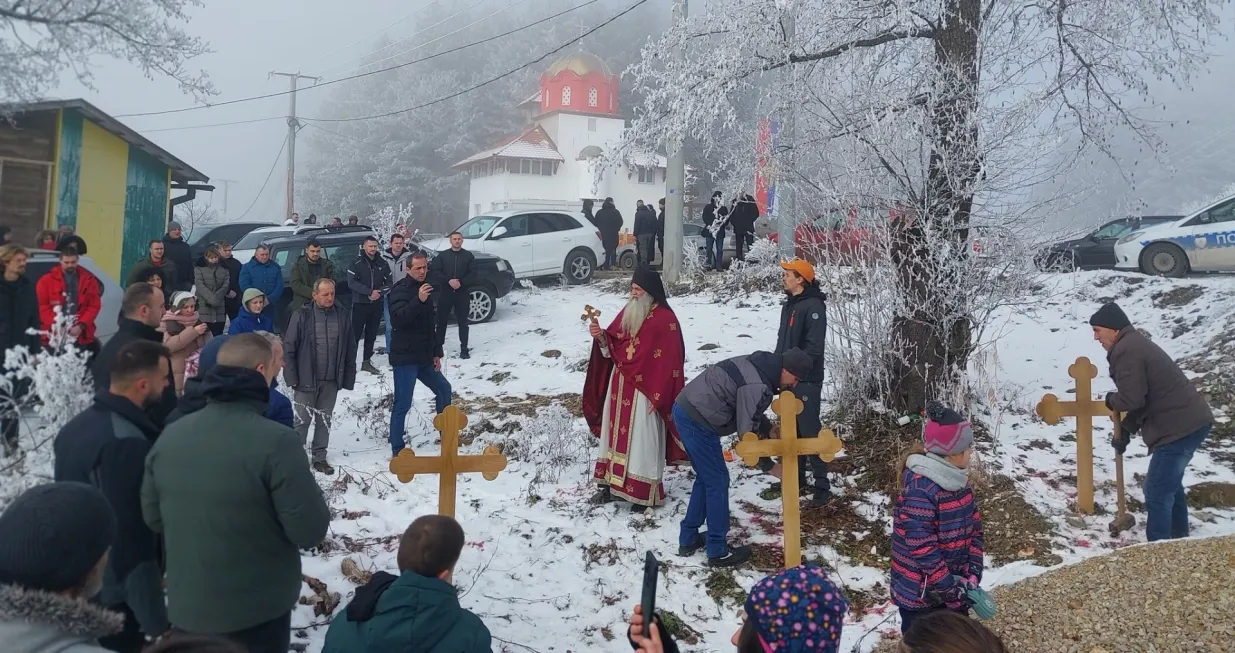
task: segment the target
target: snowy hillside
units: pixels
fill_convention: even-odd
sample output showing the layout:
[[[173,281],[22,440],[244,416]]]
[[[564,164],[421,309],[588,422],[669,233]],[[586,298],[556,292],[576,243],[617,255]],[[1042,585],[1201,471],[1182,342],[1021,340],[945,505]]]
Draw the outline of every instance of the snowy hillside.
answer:
[[[665,472],[666,506],[635,516],[626,504],[588,505],[592,439],[577,411],[590,340],[579,317],[584,303],[599,307],[607,323],[625,299],[596,285],[588,287],[518,290],[502,304],[494,322],[472,328],[473,357],[445,360],[445,371],[470,422],[462,437],[468,454],[500,443],[511,465],[492,483],[472,474],[460,478],[457,508],[468,542],[454,576],[462,604],[482,616],[495,637],[495,651],[628,651],[623,624],[640,593],[643,553],[652,550],[663,562],[658,608],[677,616],[679,637],[689,650],[728,650],[744,591],[779,562],[779,498],[767,492],[768,478],[731,462],[732,539],[755,544],[754,568],[713,572],[701,557],[677,558],[677,533],[692,479],[687,467]],[[978,439],[988,481],[977,491],[987,526],[988,586],[1009,583],[1062,562],[1077,560],[1145,539],[1138,482],[1149,461],[1139,440],[1129,448],[1127,476],[1139,526],[1117,542],[1105,533],[1114,502],[1109,429],[1095,430],[1095,478],[1099,515],[1081,518],[1068,508],[1075,496],[1075,450],[1070,425],[1045,426],[1031,411],[1046,391],[1066,398],[1072,385],[1065,369],[1079,355],[1089,356],[1101,371],[1094,392],[1110,390],[1103,350],[1092,338],[1086,319],[1101,302],[1113,298],[1175,358],[1189,358],[1190,369],[1227,369],[1208,358],[1230,361],[1231,351],[1217,346],[1235,323],[1235,278],[1220,277],[1168,280],[1103,272],[1045,276],[1025,304],[1003,311],[987,331],[988,348],[973,360],[972,375],[991,391],[969,410],[985,426]],[[399,533],[416,517],[437,510],[437,477],[419,476],[405,486],[386,471],[391,381],[362,373],[356,390],[340,400],[330,453],[339,476],[323,484],[336,515],[324,548],[304,555],[304,573],[315,580],[293,618],[295,643],[318,652],[332,610],[339,610],[368,571],[393,570]],[[803,508],[804,557],[830,566],[854,604],[842,650],[871,650],[882,632],[896,628],[886,589],[889,522],[885,486],[897,452],[876,450],[848,429],[839,429],[849,455],[834,462],[834,502],[823,509]],[[671,298],[686,334],[688,378],[713,361],[774,346],[779,295],[754,293],[718,305],[710,292]],[[1185,482],[1235,482],[1235,439],[1227,422],[1194,460]],[[418,386],[407,438],[420,456],[438,452],[429,392]],[[1235,533],[1235,510],[1207,509],[1193,511],[1194,535]],[[34,455],[20,478],[3,477],[8,488],[49,473],[45,448]],[[913,425],[898,432],[906,442],[916,436]],[[891,418],[874,428],[897,432]],[[458,351],[452,331],[446,352]]]

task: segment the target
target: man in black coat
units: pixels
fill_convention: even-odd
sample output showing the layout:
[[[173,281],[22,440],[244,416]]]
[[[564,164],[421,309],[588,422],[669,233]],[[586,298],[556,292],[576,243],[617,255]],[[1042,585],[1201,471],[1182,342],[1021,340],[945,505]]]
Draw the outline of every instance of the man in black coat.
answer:
[[[612,198],[605,198],[601,209],[596,214],[596,225],[601,235],[602,244],[605,251],[605,262],[601,269],[610,269],[617,264],[616,250],[618,245],[619,235],[624,223],[622,215],[616,208]]]
[[[242,290],[239,283],[242,264],[232,256],[232,244],[224,241],[218,244],[220,252],[220,265],[224,266],[229,272],[229,289],[225,299],[225,309],[229,320],[234,318],[238,315],[241,305]]]
[[[118,330],[96,356],[92,368],[96,391],[105,392],[111,387],[111,364],[125,345],[136,340],[144,340],[162,344],[162,334],[157,329],[164,313],[163,292],[148,283],[138,282],[128,287],[123,296]],[[171,364],[167,362],[168,387],[164,389],[161,399],[146,407],[146,411],[155,425],[161,429],[168,415],[175,409],[177,401]]]
[[[111,362],[110,388],[97,393],[93,405],[66,423],[54,440],[54,480],[94,484],[106,497],[117,517],[117,536],[111,548],[99,602],[107,608],[125,615],[124,632],[99,641],[105,648],[122,653],[139,653],[148,637],[157,638],[169,630],[158,551],[158,540],[142,517],[140,493],[146,455],[161,431],[143,410],[157,404],[170,383],[165,372],[171,357],[164,345],[137,339],[121,348]]]
[[[734,257],[738,260],[745,260],[745,254],[753,244],[755,224],[760,214],[759,208],[753,197],[748,194],[743,194],[735,203],[731,213],[729,222],[734,228],[736,252]]]
[[[430,265],[428,279],[438,296],[436,322],[436,336],[439,349],[444,347],[447,324],[451,314],[455,315],[460,341],[460,357],[467,360],[470,356],[469,343],[468,311],[469,305],[467,286],[474,281],[475,261],[474,255],[462,247],[463,238],[460,232],[452,232],[449,237],[451,248],[438,253]]]
[[[393,456],[405,447],[405,419],[412,405],[413,391],[417,380],[434,392],[438,414],[452,402],[452,390],[448,381],[441,373],[442,344],[435,327],[433,295],[438,289],[428,281],[429,263],[425,254],[417,251],[408,260],[408,275],[393,287],[390,296],[390,310],[393,330],[389,359],[393,368],[394,390],[389,437]],[[439,259],[448,252],[438,254]]]
[[[383,297],[389,291],[391,284],[391,271],[385,260],[378,254],[379,244],[376,237],[368,236],[363,241],[361,253],[347,272],[348,285],[352,295],[352,327],[357,339],[364,341],[362,370],[375,375],[379,373],[371,361],[383,313],[384,302]]]
[[[194,279],[193,258],[190,245],[183,239],[181,225],[177,222],[173,221],[168,224],[168,230],[162,240],[164,245],[165,252],[164,256],[174,264],[177,272],[177,277],[174,288],[168,291],[188,291],[194,286]]]
[[[723,192],[718,190],[712,193],[711,200],[703,210],[701,218],[705,228],[702,232],[704,239],[706,260],[707,266],[716,270],[722,269],[723,263],[724,242],[726,237],[726,226],[728,222],[729,209],[723,203]]]
[[[665,198],[661,198],[658,204],[659,210],[656,219],[656,239],[657,247],[660,253],[660,257],[663,265],[664,255],[665,251],[664,247],[665,231]]]
[[[636,241],[637,261],[637,266],[650,267],[653,255],[654,240],[656,233],[656,216],[654,211],[641,200],[638,200],[634,221],[633,232]]]
[[[797,416],[797,430],[800,438],[812,438],[817,436],[822,427],[820,418],[822,385],[824,378],[824,352],[826,336],[826,298],[820,289],[812,266],[805,260],[795,259],[781,264],[783,285],[787,295],[782,311],[775,353],[781,354],[792,349],[800,349],[810,357],[813,363],[810,373],[800,379],[794,390],[795,396],[803,402],[803,411]],[[799,487],[807,487],[805,481],[806,469],[810,468],[813,479],[812,506],[824,506],[830,498],[830,486],[827,474],[827,463],[817,455],[799,456]],[[759,467],[780,479],[780,465],[772,465],[771,459],[762,459]]]
[[[3,266],[3,274],[0,278],[0,355],[17,346],[24,346],[33,352],[41,346],[41,340],[37,330],[41,329],[35,285],[24,275],[29,254],[22,246],[15,244],[0,245],[0,262]],[[6,453],[11,454],[16,451],[19,432],[20,411],[17,405],[28,390],[28,382],[23,380],[16,383],[11,396],[0,395],[0,441]]]

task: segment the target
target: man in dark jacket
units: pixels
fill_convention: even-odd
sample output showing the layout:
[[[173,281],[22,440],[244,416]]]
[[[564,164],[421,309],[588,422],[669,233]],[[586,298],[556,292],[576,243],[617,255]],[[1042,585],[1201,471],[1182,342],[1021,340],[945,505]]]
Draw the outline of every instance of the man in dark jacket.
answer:
[[[663,266],[664,257],[665,221],[665,198],[661,198],[658,203],[658,212],[656,218],[656,238],[657,248],[660,253],[660,257]]]
[[[605,262],[601,269],[610,269],[617,264],[616,251],[619,239],[619,234],[624,224],[624,220],[620,212],[616,207],[612,198],[605,198],[601,209],[596,214],[596,225],[601,235],[602,242],[605,252]]]
[[[255,652],[286,653],[290,644],[291,614],[299,599],[302,583],[300,549],[319,546],[329,527],[330,511],[308,466],[301,441],[294,430],[262,417],[276,366],[269,341],[253,333],[231,337],[219,351],[217,363],[203,382],[208,405],[170,424],[148,454],[141,491],[144,520],[154,531],[163,533],[166,542],[168,613],[173,626],[188,633],[225,636]]]
[[[1181,369],[1161,348],[1135,329],[1123,311],[1113,302],[1101,307],[1090,319],[1095,338],[1106,349],[1111,374],[1117,390],[1106,395],[1106,407],[1127,415],[1122,419],[1121,439],[1114,444],[1120,455],[1125,451],[1131,436],[1141,430],[1144,441],[1152,456],[1144,484],[1145,503],[1148,514],[1146,529],[1148,541],[1188,537],[1189,531],[1186,492],[1181,482],[1191,458],[1210,433],[1214,420],[1210,407]]]
[[[305,245],[304,252],[294,264],[289,277],[289,284],[293,297],[291,305],[292,310],[296,310],[312,301],[313,284],[319,279],[323,278],[334,279],[334,264],[329,259],[322,256],[322,248],[320,242],[312,238]]]
[[[103,392],[110,388],[111,364],[123,346],[135,340],[145,340],[161,344],[163,340],[162,335],[157,329],[164,313],[163,292],[147,283],[136,283],[126,288],[122,301],[118,330],[103,347],[92,365],[92,372],[96,391]],[[173,371],[169,360],[167,367],[169,385],[163,392],[161,400],[147,407],[147,413],[157,427],[162,428],[168,415],[174,410],[177,400],[175,392]]]
[[[335,305],[335,283],[329,279],[318,279],[315,283],[312,301],[292,314],[283,337],[284,356],[283,379],[293,391],[296,426],[303,446],[308,440],[309,432],[313,427],[312,454],[313,470],[332,476],[335,470],[327,461],[332,416],[339,389],[353,390],[356,377],[356,342],[350,318]]]
[[[164,242],[160,240],[151,240],[148,245],[148,257],[138,260],[129,271],[125,285],[127,287],[139,282],[146,282],[152,274],[156,274],[161,278],[163,293],[169,297],[176,291],[179,278],[179,272],[176,264],[166,256]],[[192,271],[190,267],[190,275]]]
[[[655,212],[641,200],[638,200],[634,221],[633,232],[636,241],[637,265],[646,267],[651,265],[656,229],[656,219]]]
[[[409,260],[408,275],[394,287],[390,296],[393,330],[389,358],[394,374],[394,390],[389,437],[393,456],[405,447],[404,433],[406,416],[411,407],[415,383],[419,380],[434,393],[438,414],[451,403],[452,391],[450,384],[440,371],[443,352],[440,338],[435,335],[434,308],[431,295],[436,289],[425,280],[429,264],[425,254],[417,251]]]
[[[450,516],[426,515],[413,521],[401,538],[397,558],[400,576],[378,571],[367,584],[357,589],[354,599],[332,622],[326,634],[323,653],[363,653],[381,651],[415,651],[419,653],[491,653],[491,633],[476,615],[460,606],[457,589],[451,584],[453,570],[465,543],[462,527]]]
[[[822,385],[824,378],[824,349],[826,338],[826,311],[825,296],[820,289],[811,264],[801,258],[781,263],[783,284],[787,297],[783,305],[775,353],[782,354],[790,349],[800,349],[808,354],[814,362],[810,374],[800,379],[794,389],[795,396],[803,402],[804,409],[797,417],[797,432],[801,438],[815,438],[822,427],[820,418]],[[805,475],[809,466],[813,478],[812,506],[821,507],[830,499],[830,486],[827,476],[827,463],[815,455],[799,456],[799,487],[806,488]],[[767,458],[759,460],[759,468],[780,479],[780,465]]]
[[[96,395],[93,405],[67,422],[54,441],[54,480],[94,484],[107,498],[117,518],[117,536],[111,548],[99,603],[126,616],[124,632],[101,642],[104,647],[120,653],[140,653],[147,637],[155,639],[169,630],[163,590],[163,575],[158,562],[158,539],[143,521],[140,490],[146,456],[160,431],[143,410],[159,401],[169,381],[165,372],[171,355],[163,345],[138,339],[124,346],[111,363],[111,388]]]
[[[460,357],[467,360],[470,356],[469,343],[468,310],[469,306],[467,284],[474,282],[473,274],[475,270],[473,254],[462,247],[463,238],[460,232],[453,232],[449,237],[451,248],[437,254],[430,265],[428,280],[438,296],[436,324],[438,347],[440,351],[444,346],[447,325],[450,315],[454,315],[457,324],[460,343]]]
[[[218,245],[220,253],[220,264],[226,268],[229,274],[229,289],[225,299],[225,309],[229,320],[234,319],[240,313],[242,290],[240,286],[240,276],[242,264],[232,256],[232,245],[226,241],[221,241]]]
[[[736,250],[735,256],[737,260],[745,261],[745,254],[753,244],[754,238],[755,224],[760,215],[758,206],[754,198],[748,194],[743,194],[736,202],[732,210],[729,222],[733,225]]]
[[[198,375],[185,380],[183,393],[180,397],[176,408],[166,420],[169,424],[186,415],[205,407],[207,400],[204,391],[206,374],[216,365],[218,352],[224,343],[233,336],[225,334],[211,339],[200,349]],[[270,342],[275,354],[275,377],[272,381],[269,400],[263,415],[267,418],[291,428],[295,427],[293,407],[289,398],[277,390],[278,385],[277,376],[282,367],[283,348],[281,338],[266,330],[257,332]]]
[[[188,291],[193,287],[194,283],[193,257],[190,245],[183,239],[181,225],[177,222],[173,221],[168,223],[168,229],[162,240],[166,258],[174,263],[177,274],[175,290]]]
[[[728,209],[723,203],[723,192],[718,190],[713,192],[709,204],[704,207],[701,218],[704,228],[702,233],[705,243],[705,253],[707,266],[717,270],[721,269],[723,264],[723,257],[724,241],[726,236],[725,227],[727,223]]]
[[[25,275],[28,253],[22,246],[16,244],[0,245],[0,262],[3,266],[3,274],[0,278],[0,355],[17,346],[25,346],[32,352],[38,351],[41,341],[38,331],[40,327],[37,297],[35,286]],[[8,455],[16,451],[19,432],[20,410],[17,406],[28,390],[28,383],[19,381],[9,397],[0,392],[0,443]]]
[[[679,555],[688,556],[705,547],[710,565],[726,567],[740,564],[750,558],[751,550],[745,546],[731,547],[727,541],[729,522],[728,498],[729,478],[720,440],[723,436],[753,432],[762,437],[776,436],[765,414],[778,390],[792,387],[811,373],[815,362],[801,349],[790,349],[781,355],[761,351],[728,359],[708,367],[684,387],[673,408],[673,420],[696,476],[679,536]],[[698,529],[707,523],[706,538]]]
[[[376,237],[369,236],[364,239],[361,252],[348,271],[348,287],[352,294],[352,328],[357,339],[364,341],[362,370],[375,375],[380,374],[371,361],[383,311],[383,296],[390,291],[391,279],[391,270],[378,251],[379,243]]]

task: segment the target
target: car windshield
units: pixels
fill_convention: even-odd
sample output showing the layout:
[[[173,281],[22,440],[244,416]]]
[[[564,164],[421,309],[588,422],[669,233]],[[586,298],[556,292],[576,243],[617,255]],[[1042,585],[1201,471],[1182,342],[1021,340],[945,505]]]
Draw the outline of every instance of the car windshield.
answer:
[[[275,230],[267,231],[262,229],[258,229],[248,233],[237,242],[233,247],[234,250],[250,250],[255,249],[263,240],[281,235],[291,233],[292,229],[284,230]]]
[[[457,229],[465,239],[476,239],[480,238],[490,230],[501,218],[493,216],[476,216],[467,221]]]

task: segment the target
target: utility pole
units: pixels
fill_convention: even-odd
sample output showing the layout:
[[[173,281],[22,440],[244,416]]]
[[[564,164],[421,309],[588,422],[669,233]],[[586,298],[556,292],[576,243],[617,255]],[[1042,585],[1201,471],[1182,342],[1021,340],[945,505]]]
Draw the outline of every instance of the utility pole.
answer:
[[[663,254],[662,276],[665,282],[676,283],[680,277],[684,249],[682,229],[685,207],[685,174],[684,133],[675,134],[668,150],[666,189],[665,229],[664,240],[666,244]],[[687,17],[687,0],[674,0],[672,8],[672,21],[675,26],[684,23]],[[680,44],[675,49],[674,60],[680,63],[684,58],[684,45]]]
[[[285,208],[285,220],[290,219],[294,209],[295,142],[297,132],[300,126],[296,111],[297,85],[299,79],[311,79],[316,84],[321,78],[303,75],[299,73],[271,72],[269,77],[284,76],[290,78],[289,111],[287,121],[288,125],[287,148],[288,153],[287,160],[287,174]]]
[[[796,104],[794,97],[797,89],[796,78],[796,66],[790,63],[784,67],[783,78],[784,125],[777,135],[777,147],[783,154],[778,156],[776,177],[778,250],[782,259],[789,259],[795,256],[796,202],[794,187],[797,181],[791,178],[796,172]],[[789,52],[793,53],[795,46],[796,18],[792,10],[782,20]]]
[[[228,198],[230,185],[234,183],[238,183],[237,181],[228,179],[215,179],[214,181],[223,184],[223,217],[226,222],[228,215]]]

